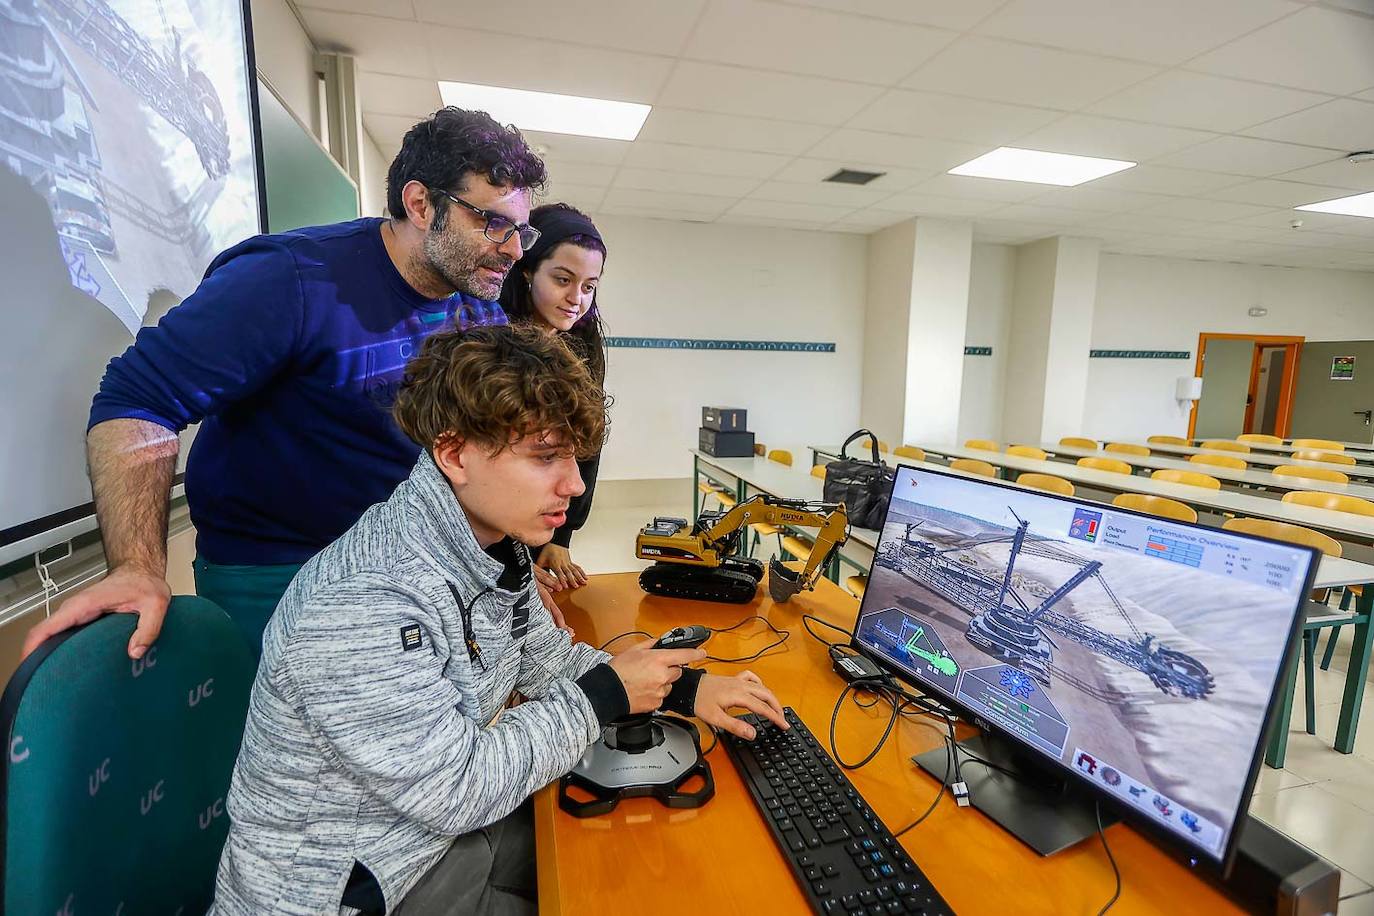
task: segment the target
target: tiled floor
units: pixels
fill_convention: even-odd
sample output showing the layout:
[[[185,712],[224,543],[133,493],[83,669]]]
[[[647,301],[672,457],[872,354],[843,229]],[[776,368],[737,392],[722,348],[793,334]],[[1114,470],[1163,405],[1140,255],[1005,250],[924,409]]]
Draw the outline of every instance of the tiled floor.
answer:
[[[1303,721],[1304,695],[1300,677],[1285,769],[1262,768],[1251,809],[1253,814],[1317,852],[1343,869],[1341,914],[1374,916],[1374,686],[1366,695],[1354,754],[1342,755],[1331,747],[1343,689],[1350,634],[1346,627],[1329,672],[1317,671],[1317,735],[1305,734]],[[614,481],[599,485],[596,505],[585,529],[574,539],[573,556],[590,573],[634,571],[646,565],[633,557],[634,536],[640,527],[655,515],[686,517],[691,514],[690,485],[685,481],[664,489],[653,505],[627,506],[613,498]]]

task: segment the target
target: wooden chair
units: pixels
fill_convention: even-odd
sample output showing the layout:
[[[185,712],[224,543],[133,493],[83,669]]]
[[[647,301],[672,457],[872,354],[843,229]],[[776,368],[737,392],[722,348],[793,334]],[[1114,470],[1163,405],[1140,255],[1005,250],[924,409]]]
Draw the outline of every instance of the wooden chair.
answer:
[[[1335,440],[1312,438],[1296,438],[1291,441],[1292,447],[1296,449],[1322,449],[1330,451],[1345,451],[1345,446],[1341,443]]]
[[[1098,470],[1129,475],[1133,473],[1132,466],[1118,459],[1092,457],[1079,458],[1076,464],[1081,467]]]
[[[1194,454],[1187,459],[1192,463],[1245,471],[1249,466],[1245,460],[1226,455],[1204,454]]]
[[[1197,522],[1197,513],[1190,506],[1175,500],[1154,495],[1130,493],[1122,493],[1113,499],[1112,505],[1165,518],[1193,523]]]
[[[847,577],[844,581],[844,588],[857,599],[862,600],[865,592],[868,579],[866,575],[859,574]]]
[[[1364,499],[1343,494],[1307,491],[1291,491],[1282,496],[1282,502],[1367,516],[1374,516],[1374,502]],[[1341,627],[1337,624],[1330,633],[1321,663],[1321,669],[1328,670]],[[1345,586],[1340,606],[1341,610],[1348,610],[1349,596],[1360,597],[1363,593],[1363,585]]]
[[[1221,490],[1221,484],[1219,479],[1203,473],[1185,470],[1169,469],[1161,469],[1153,472],[1150,478],[1167,482],[1202,487],[1210,489]]]
[[[1064,437],[1060,439],[1058,444],[1062,446],[1082,448],[1096,450],[1099,446],[1097,441],[1090,439],[1079,437]]]
[[[782,464],[789,467],[793,466],[793,458],[792,454],[789,450],[781,449],[773,449],[767,453],[767,458],[772,461]]]
[[[1283,439],[1274,435],[1249,433],[1236,436],[1236,441],[1244,443],[1252,443],[1272,445],[1279,445],[1283,444]]]
[[[997,469],[990,463],[974,459],[959,458],[950,462],[949,468],[982,476],[993,478],[997,478]]]
[[[809,555],[814,543],[810,538],[798,535],[786,535],[781,538],[781,548],[783,553],[795,559],[804,559]]]
[[[1244,443],[1231,440],[1215,439],[1204,440],[1200,444],[1200,448],[1222,451],[1248,453],[1251,451],[1250,447]]]
[[[1306,732],[1315,735],[1315,647],[1322,629],[1367,622],[1368,614],[1366,610],[1346,611],[1349,598],[1343,598],[1339,613],[1315,600],[1309,600],[1304,609],[1301,647],[1306,697]],[[1222,524],[1225,529],[1313,547],[1326,556],[1341,557],[1341,543],[1320,532],[1300,526],[1275,521],[1249,518],[1233,518]],[[1283,766],[1297,674],[1296,664],[1288,663],[1282,699],[1276,711],[1276,721],[1272,727],[1266,762],[1275,769]],[[1338,725],[1338,731],[1347,731],[1350,723],[1342,721]],[[1354,713],[1352,708],[1345,715]]]
[[[1277,476],[1294,477],[1338,483],[1348,484],[1350,480],[1349,476],[1342,472],[1331,469],[1307,466],[1281,465],[1272,469],[1272,473]]]
[[[1047,453],[1043,450],[1036,447],[1023,445],[1011,445],[1006,450],[1006,455],[1030,458],[1043,461],[1048,459]]]
[[[921,448],[908,445],[903,445],[895,448],[892,453],[894,457],[904,457],[919,461],[926,461],[926,454]]]
[[[964,444],[964,448],[989,451],[1000,451],[997,443],[990,440],[980,439],[969,439]]]
[[[766,446],[762,443],[756,441],[753,447],[754,456],[762,457],[766,455]]]
[[[1056,493],[1060,495],[1071,497],[1075,495],[1075,488],[1069,481],[1055,476],[1041,473],[1028,472],[1020,475],[1015,479],[1017,484],[1031,488]]]
[[[1298,450],[1293,453],[1293,460],[1319,461],[1350,466],[1358,464],[1354,457],[1340,453],[1318,450]]]
[[[1104,446],[1104,451],[1110,453],[1125,454],[1143,457],[1148,457],[1151,453],[1150,449],[1145,446],[1125,443],[1109,443]]]
[[[890,453],[891,449],[890,444],[881,440],[879,440],[877,444],[878,449],[880,453]]]
[[[1189,445],[1189,441],[1181,437],[1165,435],[1158,435],[1147,437],[1147,443],[1170,445],[1185,446]]]
[[[813,466],[810,472],[811,476],[824,480],[826,476],[826,465],[822,464],[818,464]]]

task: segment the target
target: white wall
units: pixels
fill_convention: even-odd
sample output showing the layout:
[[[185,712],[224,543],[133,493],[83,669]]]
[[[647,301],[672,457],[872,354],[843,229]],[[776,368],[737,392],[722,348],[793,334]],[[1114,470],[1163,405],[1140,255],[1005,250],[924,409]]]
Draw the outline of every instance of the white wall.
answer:
[[[1001,440],[1003,403],[1008,353],[1011,342],[1011,311],[1016,249],[1007,245],[975,244],[973,248],[965,342],[969,346],[991,346],[992,356],[964,356],[958,434],[960,442],[972,437]]]
[[[364,129],[361,134],[362,158],[362,178],[359,189],[361,201],[361,216],[386,216],[386,177],[390,162],[384,158],[368,132]]]
[[[891,444],[901,430],[904,422],[905,399],[903,386],[907,375],[908,341],[913,275],[912,253],[916,243],[916,221],[909,220],[867,236],[865,304],[861,361],[861,425]]]
[[[916,221],[916,243],[912,258],[912,288],[907,345],[904,416],[902,427],[893,437],[895,442],[922,441],[947,442],[957,437],[971,270],[972,232],[971,223],[922,217]]]
[[[294,12],[285,0],[251,0],[251,13],[256,67],[300,120],[319,136],[320,117],[318,91],[313,59],[315,48]]]
[[[1096,349],[1149,349],[1189,351],[1189,360],[1129,359],[1090,359],[1083,433],[1101,439],[1141,438],[1154,434],[1186,435],[1187,415],[1173,398],[1176,377],[1193,375],[1200,332],[1300,335],[1315,341],[1374,337],[1374,274],[1349,271],[1271,267],[1125,255],[1103,254],[1100,259],[1096,307],[1093,322],[1092,347]],[[1264,318],[1249,318],[1247,310],[1256,305],[1269,309]]]
[[[692,473],[688,449],[695,446],[702,405],[743,406],[758,442],[792,449],[797,464],[810,462],[804,445],[838,442],[858,425],[865,296],[866,241],[863,236],[597,215],[596,221],[610,252],[599,297],[608,335],[627,336],[835,342],[834,354],[739,351],[684,351],[616,348],[609,351],[607,390],[615,398],[610,435],[600,470],[603,479],[684,477]]]

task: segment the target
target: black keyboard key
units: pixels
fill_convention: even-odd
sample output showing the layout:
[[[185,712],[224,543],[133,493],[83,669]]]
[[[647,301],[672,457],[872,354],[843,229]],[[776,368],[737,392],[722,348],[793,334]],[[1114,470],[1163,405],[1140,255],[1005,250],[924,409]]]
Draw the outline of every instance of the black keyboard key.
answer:
[[[786,733],[750,715],[742,717],[760,731],[755,742],[743,742],[727,734],[722,739],[772,834],[781,847],[813,911],[828,916],[884,916],[904,912],[948,916],[952,912],[938,897],[874,812],[791,709],[784,711],[793,728]]]

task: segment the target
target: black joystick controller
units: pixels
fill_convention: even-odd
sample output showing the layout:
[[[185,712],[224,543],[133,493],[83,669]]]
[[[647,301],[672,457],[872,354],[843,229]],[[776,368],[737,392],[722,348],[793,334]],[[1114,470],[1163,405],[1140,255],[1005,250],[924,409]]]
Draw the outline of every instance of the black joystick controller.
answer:
[[[640,753],[661,744],[663,740],[661,728],[653,721],[655,713],[644,713],[626,717],[614,723],[613,734],[607,736],[609,746],[630,753]],[[707,627],[698,625],[676,627],[665,633],[654,643],[653,649],[684,649],[697,648],[710,638],[711,630]]]

